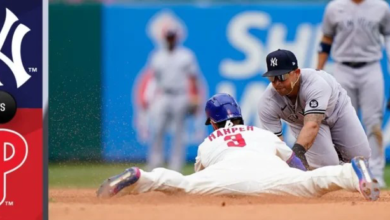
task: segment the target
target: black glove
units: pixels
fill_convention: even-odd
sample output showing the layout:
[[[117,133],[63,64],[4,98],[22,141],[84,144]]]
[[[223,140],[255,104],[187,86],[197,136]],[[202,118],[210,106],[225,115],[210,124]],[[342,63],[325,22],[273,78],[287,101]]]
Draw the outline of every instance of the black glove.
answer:
[[[190,104],[187,109],[187,114],[190,115],[195,115],[197,113],[198,109],[198,105],[192,104]]]
[[[292,149],[295,154],[301,161],[306,168],[308,171],[309,169],[309,165],[305,156],[306,150],[303,146],[297,143],[295,143]]]

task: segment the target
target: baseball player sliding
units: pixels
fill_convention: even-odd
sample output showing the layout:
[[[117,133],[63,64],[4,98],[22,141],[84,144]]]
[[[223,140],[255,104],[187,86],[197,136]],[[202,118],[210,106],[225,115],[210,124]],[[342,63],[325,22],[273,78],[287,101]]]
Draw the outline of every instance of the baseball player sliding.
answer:
[[[384,95],[384,82],[383,75],[379,61],[382,57],[382,50],[381,35],[384,37],[388,56],[390,59],[390,9],[388,4],[382,0],[334,0],[329,3],[326,9],[323,21],[323,35],[320,45],[318,64],[319,69],[323,68],[331,51],[333,59],[336,61],[334,69],[334,76],[346,91],[351,100],[353,106],[356,110],[360,109],[362,114],[362,120],[365,127],[372,153],[369,163],[374,175],[378,180],[382,188],[386,186],[383,177],[385,162],[382,133],[381,129],[383,113]]]
[[[343,165],[331,166],[305,172],[304,166],[287,145],[271,132],[256,127],[244,125],[240,108],[235,100],[229,94],[217,94],[207,101],[205,109],[207,117],[206,124],[211,124],[214,130],[199,147],[195,165],[195,174],[186,176],[174,171],[158,167],[151,172],[146,172],[136,167],[130,168],[118,175],[110,178],[102,184],[97,192],[97,197],[111,197],[118,194],[135,194],[156,191],[171,193],[184,192],[190,194],[213,195],[257,195],[266,194],[289,195],[307,197],[320,196],[328,192],[343,189],[360,192],[368,200],[377,200],[380,192],[376,180],[372,179],[370,172],[363,158],[359,157],[353,159],[351,163],[347,163]]]
[[[322,70],[308,69],[299,69],[297,60],[295,56],[291,51],[285,50],[277,50],[267,55],[266,59],[268,70],[263,76],[267,77],[271,82],[260,99],[258,111],[260,120],[263,128],[272,132],[277,135],[283,140],[281,120],[286,121],[297,139],[295,144],[292,149],[307,167],[314,168],[339,164],[339,155],[342,162],[349,162],[354,156],[362,156],[367,159],[370,157],[370,150],[367,138],[352,105],[347,93],[334,78],[334,77]]]

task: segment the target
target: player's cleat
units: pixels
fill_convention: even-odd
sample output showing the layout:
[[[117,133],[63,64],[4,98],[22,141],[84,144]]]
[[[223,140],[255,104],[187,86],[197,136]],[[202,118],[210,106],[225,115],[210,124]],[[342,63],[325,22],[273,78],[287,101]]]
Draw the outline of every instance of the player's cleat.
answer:
[[[352,166],[359,180],[359,190],[362,195],[368,200],[374,201],[378,199],[380,194],[380,188],[377,180],[373,178],[373,177],[368,167],[367,162],[363,157],[356,157],[351,160],[351,162]]]
[[[140,177],[140,172],[139,168],[135,167],[134,167],[126,169],[123,173],[122,173],[118,175],[111,177],[103,182],[99,188],[96,193],[97,197],[104,198],[108,198],[112,197],[116,195],[123,189],[130,186],[138,181]]]

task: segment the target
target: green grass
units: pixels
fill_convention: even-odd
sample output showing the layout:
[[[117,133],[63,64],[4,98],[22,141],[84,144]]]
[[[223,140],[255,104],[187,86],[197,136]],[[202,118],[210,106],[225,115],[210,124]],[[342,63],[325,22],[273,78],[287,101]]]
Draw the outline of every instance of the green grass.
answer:
[[[143,165],[141,164],[85,164],[66,163],[64,164],[49,164],[49,187],[64,188],[95,188],[99,186],[104,180],[111,176],[118,174],[122,172],[127,168],[134,166],[141,167],[142,169]],[[187,164],[183,170],[183,174],[189,174],[193,173],[193,164]]]
[[[135,166],[144,167],[140,164],[49,164],[49,187],[53,188],[96,188],[107,178],[114,175],[121,173],[125,169],[129,167]],[[387,166],[385,170],[385,180],[388,186],[390,186],[390,166]],[[193,164],[189,164],[184,168],[183,173],[187,175],[193,173]]]

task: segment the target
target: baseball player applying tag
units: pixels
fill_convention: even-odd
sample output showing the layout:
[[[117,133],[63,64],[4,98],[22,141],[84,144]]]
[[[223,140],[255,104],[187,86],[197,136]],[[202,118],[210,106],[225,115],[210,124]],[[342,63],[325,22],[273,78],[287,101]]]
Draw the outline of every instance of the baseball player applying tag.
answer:
[[[377,200],[380,192],[376,180],[372,178],[365,161],[362,157],[354,158],[351,163],[347,163],[343,165],[331,166],[305,172],[304,166],[287,145],[271,132],[252,126],[245,125],[242,117],[240,108],[234,98],[227,94],[216,94],[207,101],[205,109],[207,117],[206,125],[211,125],[214,130],[203,142],[199,147],[195,165],[195,174],[185,176],[178,172],[162,168],[156,168],[150,172],[146,172],[136,167],[130,168],[118,175],[110,178],[103,182],[97,193],[98,197],[111,197],[117,195],[136,194],[157,191],[171,194],[176,193],[184,193],[202,195],[262,195],[266,194],[287,195],[306,197],[316,197],[335,190],[342,189],[353,191],[359,191],[368,200]]]
[[[311,169],[331,165],[336,165],[342,162],[349,162],[353,158],[357,156],[362,156],[368,160],[370,157],[370,150],[367,138],[349,98],[347,93],[335,79],[333,76],[321,70],[309,69],[302,69],[298,68],[298,62],[295,56],[291,51],[285,50],[279,50],[269,53],[266,59],[268,71],[262,75],[268,78],[271,82],[260,99],[258,111],[259,117],[263,128],[272,132],[277,135],[283,140],[281,119],[289,125],[297,140],[292,149],[307,167]]]

